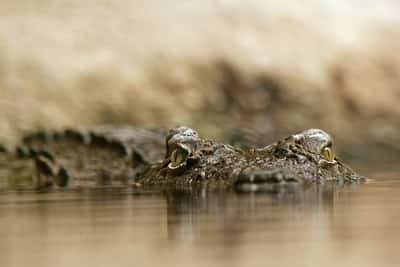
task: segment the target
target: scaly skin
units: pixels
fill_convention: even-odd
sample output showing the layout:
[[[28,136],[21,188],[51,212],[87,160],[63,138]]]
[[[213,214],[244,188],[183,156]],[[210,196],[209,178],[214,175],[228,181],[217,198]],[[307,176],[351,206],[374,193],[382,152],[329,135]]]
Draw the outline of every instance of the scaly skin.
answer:
[[[162,160],[164,151],[164,133],[127,127],[122,128],[102,127],[90,131],[76,130],[66,130],[62,132],[39,132],[25,136],[19,146],[15,149],[15,153],[8,152],[0,153],[0,182],[21,188],[34,187],[41,190],[45,190],[55,186],[72,188],[81,187],[114,186],[127,186],[134,182],[134,178],[138,172],[142,171],[151,164]],[[23,180],[16,184],[15,180]]]
[[[274,190],[279,187],[303,186],[312,183],[319,183],[327,181],[348,182],[359,182],[364,179],[355,173],[337,157],[333,155],[332,140],[329,134],[317,129],[310,129],[286,138],[263,148],[243,150],[211,140],[202,139],[195,130],[183,126],[171,129],[165,139],[160,132],[128,128],[101,127],[88,132],[73,130],[69,130],[59,133],[49,133],[43,132],[26,136],[15,154],[3,152],[0,156],[0,181],[14,177],[32,177],[35,187],[41,190],[55,187],[130,186],[188,186],[199,184],[233,186],[240,191]]]
[[[323,151],[327,149],[332,152],[332,139],[330,135],[318,129],[310,129],[288,137],[266,147],[257,149],[241,150],[234,147],[213,141],[201,139],[195,131],[186,127],[172,129],[167,137],[167,146],[165,159],[162,163],[154,165],[136,178],[139,183],[158,185],[162,184],[183,185],[208,182],[229,185],[234,185],[236,189],[243,191],[274,190],[275,186],[289,185],[306,185],[310,183],[319,183],[328,181],[347,182],[360,182],[364,179],[347,166],[337,157],[332,154],[329,159],[325,159]],[[188,157],[179,164],[170,164],[174,161],[173,150],[185,150]]]

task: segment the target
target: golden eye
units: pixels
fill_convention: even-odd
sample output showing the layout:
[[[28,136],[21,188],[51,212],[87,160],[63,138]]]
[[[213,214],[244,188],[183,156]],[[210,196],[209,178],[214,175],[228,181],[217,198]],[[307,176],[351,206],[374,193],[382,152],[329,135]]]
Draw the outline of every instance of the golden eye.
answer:
[[[170,162],[170,167],[175,168],[179,166],[180,164],[184,163],[187,159],[189,154],[188,151],[180,147],[176,148],[171,154],[170,158],[171,164]]]
[[[323,157],[328,161],[333,161],[334,159],[334,154],[331,148],[327,147],[325,147],[322,152]]]

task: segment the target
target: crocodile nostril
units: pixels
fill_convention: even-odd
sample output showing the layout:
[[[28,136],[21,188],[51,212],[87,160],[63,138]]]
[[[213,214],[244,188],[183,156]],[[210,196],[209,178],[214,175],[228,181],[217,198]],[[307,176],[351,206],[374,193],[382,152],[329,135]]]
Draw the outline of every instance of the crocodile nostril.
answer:
[[[237,180],[234,184],[235,188],[238,192],[259,192],[274,193],[278,193],[282,192],[286,190],[295,190],[302,185],[299,178],[292,174],[288,171],[284,169],[276,168],[278,169],[258,169],[254,170],[248,169],[241,172]]]
[[[236,184],[252,183],[252,184],[275,183],[294,182],[298,182],[298,179],[293,175],[286,171],[281,169],[264,170],[260,169],[262,170],[245,170],[240,173],[237,182],[236,180]]]

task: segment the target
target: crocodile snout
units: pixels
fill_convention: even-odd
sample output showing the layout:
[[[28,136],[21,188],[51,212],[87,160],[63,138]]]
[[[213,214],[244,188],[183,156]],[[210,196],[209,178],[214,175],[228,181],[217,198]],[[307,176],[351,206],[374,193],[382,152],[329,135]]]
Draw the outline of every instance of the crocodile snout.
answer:
[[[294,174],[286,170],[278,168],[273,169],[246,169],[241,172],[238,177],[235,183],[235,189],[241,192],[278,192],[283,186],[287,188],[291,186],[296,186],[301,184],[301,180],[297,178]]]

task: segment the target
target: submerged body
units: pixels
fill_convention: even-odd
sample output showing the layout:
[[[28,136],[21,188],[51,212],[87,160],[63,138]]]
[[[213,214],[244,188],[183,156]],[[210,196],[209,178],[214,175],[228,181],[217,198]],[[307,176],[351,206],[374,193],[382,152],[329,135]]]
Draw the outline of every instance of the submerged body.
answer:
[[[330,135],[319,129],[310,129],[283,139],[266,147],[244,150],[211,140],[202,139],[195,130],[187,127],[177,127],[170,130],[165,139],[163,134],[159,132],[128,128],[119,128],[106,127],[87,132],[69,130],[62,133],[42,133],[25,137],[16,154],[3,152],[0,156],[1,171],[0,177],[13,176],[17,175],[14,167],[18,163],[24,167],[16,168],[27,176],[31,175],[35,181],[35,186],[40,189],[49,188],[55,185],[60,187],[75,186],[110,186],[114,185],[155,186],[185,186],[197,184],[221,184],[234,187],[242,191],[251,191],[279,186],[303,185],[328,181],[349,182],[359,182],[363,179],[342,162],[333,152],[333,143]]]
[[[172,129],[166,140],[166,153],[165,160],[161,163],[152,165],[149,169],[139,175],[137,180],[146,184],[179,184],[183,185],[197,183],[221,183],[229,185],[233,184],[236,188],[245,191],[250,190],[267,189],[277,185],[303,185],[311,183],[319,183],[328,181],[347,182],[358,182],[364,179],[342,162],[333,152],[333,142],[331,136],[320,129],[309,129],[281,140],[265,147],[242,150],[232,146],[209,140],[201,139],[195,131],[186,127]]]

